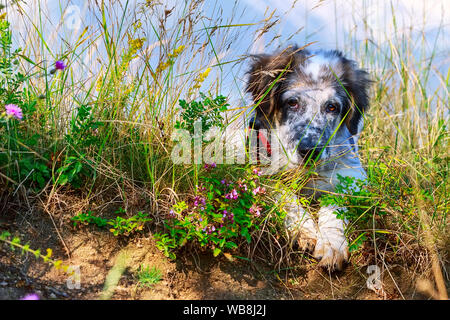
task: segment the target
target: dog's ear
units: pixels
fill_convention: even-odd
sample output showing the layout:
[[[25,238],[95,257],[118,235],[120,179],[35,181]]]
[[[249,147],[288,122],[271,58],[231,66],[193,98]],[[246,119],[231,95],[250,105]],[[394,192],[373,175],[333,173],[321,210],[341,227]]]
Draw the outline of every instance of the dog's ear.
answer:
[[[269,120],[275,109],[277,97],[276,97],[280,87],[288,74],[294,69],[297,62],[299,49],[295,48],[289,48],[280,53],[271,55],[263,54],[250,56],[253,60],[248,71],[249,80],[245,91],[251,94],[255,104],[260,102],[257,109],[257,117],[262,117]]]
[[[369,97],[368,93],[370,84],[372,83],[367,72],[359,68],[358,67],[356,62],[345,58],[346,57],[341,56],[341,64],[343,73],[340,80],[346,91],[349,96],[350,102],[350,109],[345,120],[349,132],[353,135],[357,134],[359,129],[359,125],[362,117],[369,107]]]

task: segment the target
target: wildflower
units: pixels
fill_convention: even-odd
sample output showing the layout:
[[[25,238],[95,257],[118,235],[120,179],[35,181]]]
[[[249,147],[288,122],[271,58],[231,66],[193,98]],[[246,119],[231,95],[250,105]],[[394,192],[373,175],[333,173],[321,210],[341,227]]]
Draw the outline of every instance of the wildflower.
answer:
[[[221,184],[226,184],[226,180],[224,178],[222,181],[221,179]]]
[[[228,213],[228,211],[226,210],[223,211],[223,216],[222,220],[225,224],[226,221],[228,221],[232,223],[234,223],[234,214],[232,213]],[[222,224],[221,227],[223,226]]]
[[[24,296],[21,300],[40,300],[39,295],[35,293],[31,293],[33,294],[28,294]]]
[[[205,204],[206,206],[206,199],[202,197],[198,196],[197,195],[194,199],[194,206],[196,207],[200,205],[200,204],[204,206]]]
[[[180,45],[179,47],[173,50],[173,52],[168,54],[169,57],[171,58],[175,58],[177,57],[184,51],[185,47],[184,45]]]
[[[205,71],[199,74],[194,80],[194,84],[193,84],[192,88],[189,89],[189,94],[192,94],[195,90],[200,88],[202,83],[203,83],[208,76],[211,70],[212,69],[208,67]]]
[[[256,176],[261,176],[261,172],[262,173],[260,169],[258,168],[254,168],[253,170],[253,174],[258,175]]]
[[[208,226],[204,228],[203,227],[203,232],[206,232],[208,235],[214,233],[212,232],[216,231],[216,229],[214,225],[212,226]]]
[[[239,195],[236,190],[237,189],[233,189],[230,193],[226,194],[225,197],[227,199],[234,200],[238,199]]]
[[[55,67],[57,70],[61,70],[61,71],[65,69],[67,66],[63,61],[59,60],[55,62]]]
[[[174,210],[170,210],[169,213],[169,217],[171,218],[175,218],[176,216],[176,212],[175,214]]]
[[[196,187],[196,188],[198,192],[202,192],[206,191],[206,189],[203,184],[202,182],[199,187],[197,184]]]
[[[244,190],[245,191],[247,191],[247,185],[244,183],[243,182],[240,178],[237,182],[239,187],[240,188]]]
[[[168,60],[164,62],[160,62],[160,63],[157,67],[155,73],[158,74],[159,74],[169,67],[174,64],[174,59],[178,57],[183,51],[186,48],[184,47],[186,46],[182,45],[172,51],[172,53],[169,53],[168,56]]]
[[[255,196],[259,194],[265,194],[266,192],[265,188],[263,186],[262,188],[259,186],[257,187],[252,191]]]
[[[217,167],[216,163],[212,162],[214,163],[209,164],[205,163],[204,166],[204,167],[208,172],[211,168],[215,168]]]
[[[6,113],[8,116],[12,116],[20,120],[24,117],[23,116],[22,111],[20,107],[14,104],[9,104],[5,106],[6,112]]]
[[[258,206],[255,204],[253,204],[251,208],[249,210],[250,213],[255,216],[258,217],[260,216],[262,208]]]

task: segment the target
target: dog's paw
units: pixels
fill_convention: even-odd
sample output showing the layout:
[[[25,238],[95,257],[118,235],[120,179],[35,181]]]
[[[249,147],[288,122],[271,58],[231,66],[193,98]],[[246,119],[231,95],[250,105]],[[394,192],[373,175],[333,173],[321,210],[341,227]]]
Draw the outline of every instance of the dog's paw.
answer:
[[[338,270],[342,270],[343,266],[349,260],[349,255],[348,244],[344,233],[339,230],[327,230],[325,228],[320,230],[320,234],[317,241],[313,255],[316,259],[320,260],[318,265],[331,271]]]
[[[299,250],[304,251],[313,252],[317,241],[317,232],[315,222],[310,218],[302,220],[294,220],[295,222],[294,224],[292,220],[286,220],[286,226],[288,233],[293,245],[298,247]]]
[[[316,246],[317,240],[316,234],[300,233],[297,238],[296,242],[300,251],[309,252],[313,252]]]

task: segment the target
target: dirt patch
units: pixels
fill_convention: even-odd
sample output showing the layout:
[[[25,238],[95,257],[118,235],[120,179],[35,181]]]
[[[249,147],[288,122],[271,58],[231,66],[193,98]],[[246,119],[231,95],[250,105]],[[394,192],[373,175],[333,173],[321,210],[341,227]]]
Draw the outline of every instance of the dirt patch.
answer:
[[[113,299],[291,299],[411,299],[424,297],[415,292],[413,275],[417,274],[400,266],[395,266],[382,272],[384,295],[368,289],[366,283],[368,275],[360,265],[353,262],[342,272],[330,274],[317,267],[315,261],[306,262],[302,260],[296,265],[278,270],[268,265],[237,259],[232,262],[224,258],[213,258],[210,253],[184,252],[174,261],[168,260],[157,248],[149,230],[141,235],[126,239],[114,236],[108,232],[91,227],[75,229],[66,224],[55,223],[59,230],[58,234],[49,216],[43,213],[36,213],[32,216],[25,214],[21,216],[2,216],[0,223],[0,231],[6,230],[21,236],[24,242],[29,242],[32,248],[52,248],[56,259],[62,259],[64,264],[79,267],[80,275],[80,288],[74,287],[75,279],[69,278],[63,272],[50,267],[30,254],[21,255],[17,250],[13,252],[4,246],[0,247],[0,299],[19,299],[28,293],[38,293],[42,299],[98,299],[102,292],[108,272],[112,269],[120,252],[126,255],[126,267],[111,297]],[[155,267],[162,272],[162,280],[149,288],[140,286],[137,279],[136,274],[141,265]],[[66,251],[66,246],[70,253],[70,258]],[[356,256],[351,261],[358,261]]]

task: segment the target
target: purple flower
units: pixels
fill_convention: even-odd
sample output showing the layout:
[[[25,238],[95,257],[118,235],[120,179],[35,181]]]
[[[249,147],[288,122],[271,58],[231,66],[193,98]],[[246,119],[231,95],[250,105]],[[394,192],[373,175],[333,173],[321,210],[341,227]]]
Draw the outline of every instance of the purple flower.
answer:
[[[237,189],[233,189],[230,193],[226,194],[225,197],[226,199],[230,199],[234,200],[238,199],[239,196],[236,190]]]
[[[175,218],[176,216],[176,212],[175,214],[174,210],[170,210],[169,213],[169,217],[171,218]]]
[[[234,222],[234,214],[232,213],[228,213],[228,211],[226,210],[223,211],[223,216],[222,221],[225,222],[228,220],[229,221],[232,223]],[[222,225],[221,226],[222,228]]]
[[[226,184],[226,180],[224,178],[222,181],[221,179],[221,184]]]
[[[20,120],[24,117],[23,116],[21,108],[14,104],[7,104],[9,105],[5,105],[6,113],[8,116],[12,116]]]
[[[39,295],[35,293],[31,293],[33,294],[28,294],[24,296],[21,300],[40,300]]]
[[[204,207],[206,204],[206,199],[202,197],[198,196],[197,195],[194,199],[194,205],[195,207],[199,206],[199,204],[203,205]]]
[[[55,62],[55,67],[57,70],[61,70],[61,71],[65,69],[67,66],[63,61],[59,60]]]
[[[204,168],[208,171],[212,168],[216,168],[216,166],[217,168],[216,163],[212,162],[214,163],[209,164],[205,163],[204,166]]]

